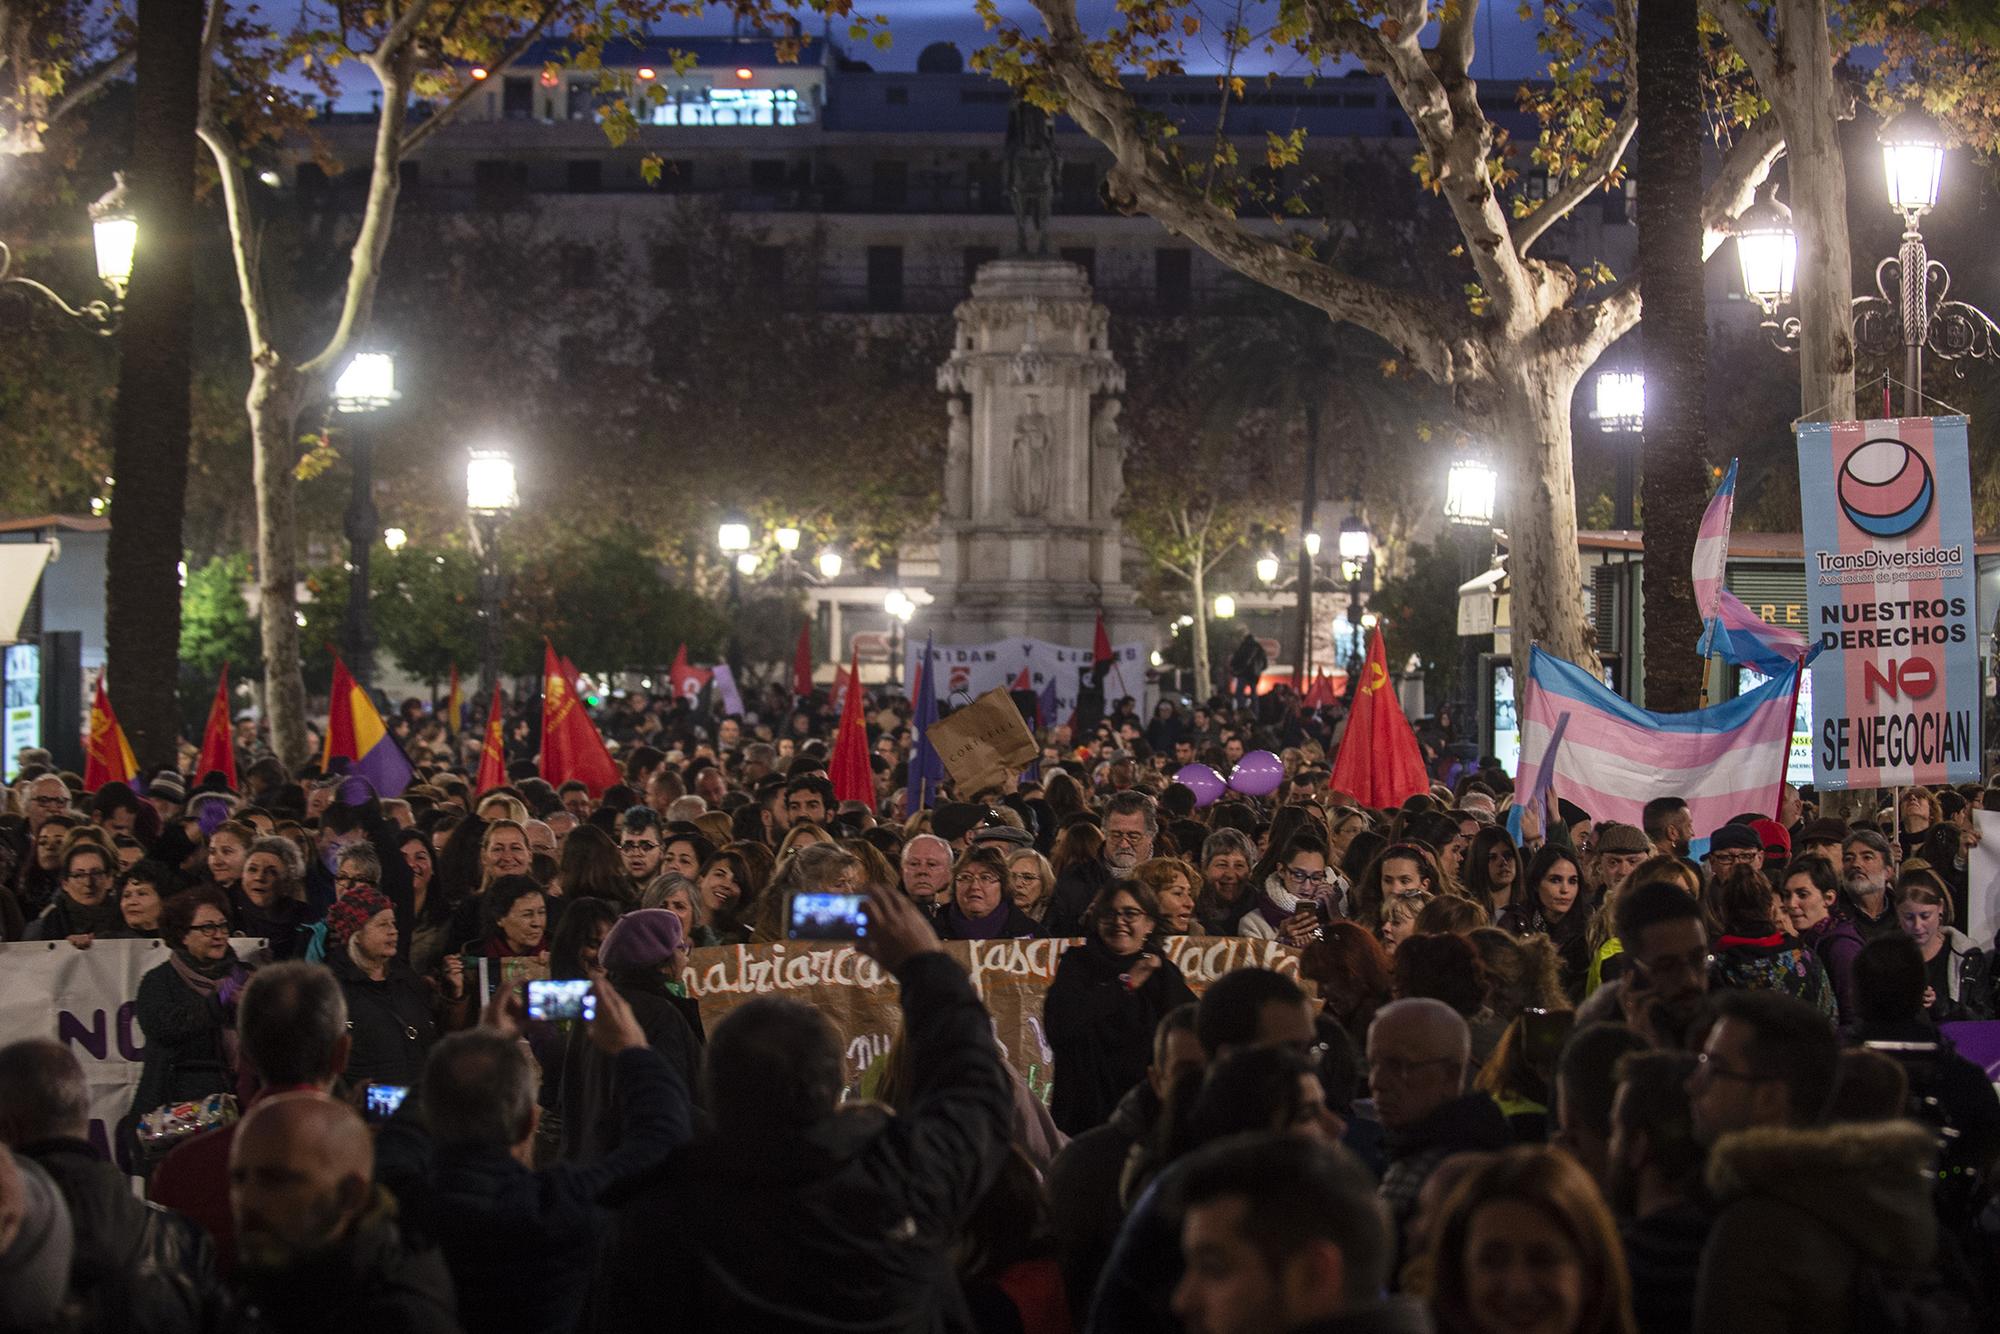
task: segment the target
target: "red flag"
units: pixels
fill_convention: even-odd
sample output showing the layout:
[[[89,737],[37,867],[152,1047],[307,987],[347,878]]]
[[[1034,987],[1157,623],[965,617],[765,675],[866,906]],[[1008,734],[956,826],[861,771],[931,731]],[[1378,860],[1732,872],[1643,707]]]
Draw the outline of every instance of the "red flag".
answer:
[[[131,782],[137,775],[136,759],[111,707],[103,673],[99,674],[89,718],[89,731],[86,740],[86,761],[83,778],[85,792],[94,792],[109,782]]]
[[[814,657],[812,649],[810,623],[802,623],[796,643],[793,668],[793,694],[801,698],[812,696],[814,689]]]
[[[874,804],[874,787],[867,742],[865,713],[858,673],[858,651],[852,668],[847,674],[839,727],[829,764],[829,775],[837,801],[855,800],[865,802],[872,811]]]
[[[695,699],[713,676],[712,670],[690,666],[684,642],[677,650],[675,658],[668,671],[670,687],[675,698]]]
[[[545,641],[543,726],[540,769],[543,778],[556,786],[573,779],[584,782],[593,797],[600,797],[606,789],[622,781],[622,776],[576,694],[574,678],[564,672],[554,648]]]
[[[1115,660],[1101,611],[1096,615],[1093,644],[1093,668],[1106,668]]]
[[[200,755],[195,767],[195,778],[198,783],[209,772],[220,772],[231,790],[238,787],[238,774],[233,744],[229,703],[228,662],[222,668],[217,690],[205,723]]]
[[[506,784],[504,752],[505,746],[503,703],[501,688],[496,681],[493,691],[474,788],[475,796]]]
[[[1333,790],[1352,794],[1363,806],[1380,809],[1397,806],[1408,797],[1428,790],[1429,782],[1417,741],[1389,678],[1382,631],[1378,628],[1371,640],[1361,679],[1329,784]]]
[[[844,707],[849,683],[851,678],[846,666],[836,663],[835,675],[830,694],[830,699],[834,703],[837,716]]]
[[[1033,689],[1030,677],[1030,668],[1025,663],[1010,689],[1014,691],[1027,691]]]

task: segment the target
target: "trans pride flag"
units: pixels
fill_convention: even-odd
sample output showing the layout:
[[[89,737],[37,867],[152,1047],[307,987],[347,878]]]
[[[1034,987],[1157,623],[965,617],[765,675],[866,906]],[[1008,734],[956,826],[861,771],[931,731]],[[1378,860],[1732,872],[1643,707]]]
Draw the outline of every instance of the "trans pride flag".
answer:
[[[1703,836],[1742,812],[1775,813],[1790,748],[1800,669],[1795,660],[1757,688],[1714,707],[1687,713],[1655,713],[1632,705],[1573,664],[1531,647],[1516,791],[1533,793],[1545,787],[1543,770],[1552,765],[1555,793],[1581,807],[1594,818],[1641,826],[1644,803],[1659,796],[1679,796],[1688,802],[1696,833]]]
[[[414,774],[411,763],[391,736],[366,692],[355,683],[343,660],[336,656],[322,769],[331,773],[334,759],[347,759],[346,773],[368,779],[379,797],[397,797],[411,784]]]
[[[1717,654],[1729,663],[1750,666],[1763,675],[1775,677],[1807,656],[1805,635],[1763,622],[1725,586],[1727,551],[1733,516],[1733,502],[1737,476],[1737,461],[1732,459],[1723,480],[1704,513],[1695,544],[1692,575],[1696,604],[1703,619],[1703,631],[1696,650],[1703,658]]]

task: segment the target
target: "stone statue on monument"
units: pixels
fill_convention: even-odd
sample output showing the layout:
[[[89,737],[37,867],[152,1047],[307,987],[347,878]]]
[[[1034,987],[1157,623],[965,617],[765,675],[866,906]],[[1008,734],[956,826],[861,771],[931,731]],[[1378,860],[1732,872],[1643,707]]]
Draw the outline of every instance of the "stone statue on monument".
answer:
[[[1005,177],[1017,224],[1018,253],[1045,256],[1049,253],[1049,226],[1060,165],[1052,125],[1046,112],[1017,95],[1011,107],[1005,150]],[[1035,237],[1035,247],[1030,250],[1029,237],[1031,229]]]
[[[1040,411],[1036,395],[1028,395],[1028,408],[1017,417],[1011,445],[1010,476],[1014,513],[1020,518],[1035,518],[1046,514],[1049,502],[1051,478],[1050,468],[1053,440],[1050,420]]]
[[[1124,441],[1119,424],[1122,402],[1117,396],[1107,396],[1096,409],[1091,428],[1092,457],[1091,461],[1092,499],[1091,517],[1098,520],[1114,520],[1123,492],[1123,461]]]
[[[964,399],[954,394],[947,400],[948,422],[944,486],[944,511],[947,518],[969,519],[971,512],[972,433]]]

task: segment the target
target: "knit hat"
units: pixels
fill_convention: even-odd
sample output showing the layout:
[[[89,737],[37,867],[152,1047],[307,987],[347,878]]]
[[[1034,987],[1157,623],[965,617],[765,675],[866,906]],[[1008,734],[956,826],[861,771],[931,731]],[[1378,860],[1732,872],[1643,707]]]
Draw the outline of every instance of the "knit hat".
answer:
[[[1653,845],[1640,828],[1628,824],[1606,821],[1597,826],[1594,846],[1597,853],[1618,855],[1647,854],[1653,850]]]
[[[637,909],[617,919],[599,947],[599,960],[604,970],[609,973],[657,969],[682,947],[685,939],[682,919],[675,913],[664,908]]]
[[[391,902],[377,889],[365,886],[352,891],[339,899],[327,910],[326,919],[329,936],[333,945],[338,948],[344,948],[352,937],[379,913],[394,910]]]
[[[66,1295],[74,1251],[74,1233],[66,1202],[50,1176],[33,1160],[14,1154],[11,1161],[21,1180],[23,1211],[20,1227],[10,1245],[0,1252],[0,1330],[38,1327],[54,1318]],[[12,1153],[0,1146],[0,1154]]]
[[[177,805],[185,803],[187,795],[185,783],[181,775],[173,770],[164,770],[152,778],[147,788],[146,795],[168,801]]]
[[[1760,818],[1749,822],[1749,827],[1758,835],[1767,856],[1775,852],[1785,859],[1789,859],[1792,845],[1788,831],[1774,820],[1767,818]]]

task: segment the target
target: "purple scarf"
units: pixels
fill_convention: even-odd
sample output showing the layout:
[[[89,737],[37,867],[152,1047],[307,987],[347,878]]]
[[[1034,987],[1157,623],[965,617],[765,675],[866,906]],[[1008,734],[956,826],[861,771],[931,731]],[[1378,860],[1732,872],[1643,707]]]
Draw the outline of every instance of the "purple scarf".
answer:
[[[973,940],[993,940],[1001,937],[1008,920],[1010,905],[1004,897],[994,910],[980,917],[970,917],[954,904],[950,910],[955,919],[953,933],[955,938]]]
[[[214,999],[222,981],[245,970],[233,948],[212,965],[198,962],[185,949],[174,949],[170,955],[170,963],[183,984],[203,999]],[[238,1036],[234,1028],[233,1014],[226,1014],[221,1036],[225,1064],[233,1077],[238,1067]]]

